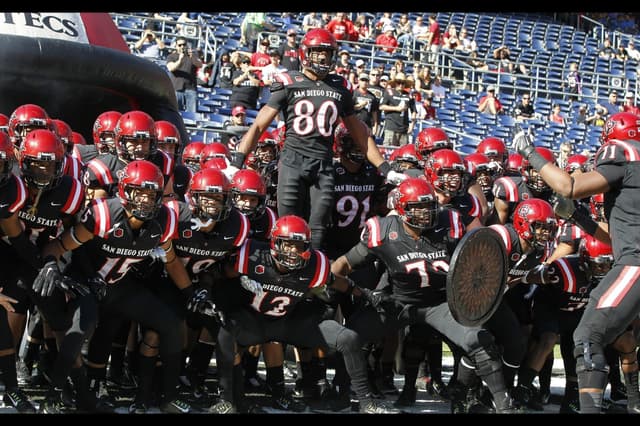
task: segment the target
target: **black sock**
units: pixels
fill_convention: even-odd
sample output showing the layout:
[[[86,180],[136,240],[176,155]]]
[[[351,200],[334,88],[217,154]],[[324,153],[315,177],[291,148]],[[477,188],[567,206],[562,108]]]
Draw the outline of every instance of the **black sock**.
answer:
[[[624,373],[624,379],[626,387],[627,393],[627,406],[631,407],[640,405],[640,400],[639,379],[639,375],[638,371],[632,371],[634,372]]]
[[[521,386],[531,387],[534,379],[539,373],[530,367],[522,366],[518,375],[518,385]]]
[[[326,380],[327,366],[326,358],[322,357],[324,358],[314,358],[316,359],[314,376],[315,382],[317,382],[321,380]]]
[[[244,377],[249,378],[257,376],[257,372],[260,355],[255,356],[248,351],[245,351],[242,356],[242,361],[241,363],[244,370]]]
[[[233,375],[232,380],[233,380],[231,400],[237,406],[242,406],[244,401],[245,396],[244,389],[244,375],[242,365],[238,364],[233,366]]]
[[[393,381],[394,375],[393,366],[393,362],[381,362],[382,377],[385,379]]]
[[[35,343],[37,342],[28,342],[27,349],[24,357],[24,361],[30,371],[32,370],[34,362],[38,360],[40,349],[41,351],[42,344],[41,342]]]
[[[430,374],[432,380],[442,381],[442,340],[438,339],[429,343],[426,348],[428,360],[428,367]]]
[[[546,360],[544,365],[539,374],[540,390],[550,390],[552,372],[554,360],[552,357],[548,357]]]
[[[18,388],[16,366],[15,353],[13,353],[8,355],[0,356],[0,370],[2,374],[3,381],[6,389]]]
[[[116,373],[121,373],[123,368],[124,361],[126,349],[126,346],[112,345],[111,349],[110,362],[110,368],[111,374]]]
[[[279,398],[285,394],[285,387],[284,372],[282,366],[275,367],[266,367],[266,381],[268,385],[271,390],[271,394],[273,398]]]
[[[198,341],[193,349],[189,358],[189,363],[188,370],[193,377],[190,377],[191,380],[206,378],[207,370],[215,349],[215,345],[205,343]]]
[[[138,360],[138,382],[139,380],[138,390],[136,396],[136,402],[148,404],[151,400],[153,385],[153,379],[156,361],[157,357],[155,355],[150,357],[139,354]]]

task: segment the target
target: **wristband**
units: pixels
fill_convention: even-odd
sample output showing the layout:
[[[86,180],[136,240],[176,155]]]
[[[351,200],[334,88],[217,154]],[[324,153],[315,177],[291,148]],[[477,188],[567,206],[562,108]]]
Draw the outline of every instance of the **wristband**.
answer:
[[[392,170],[390,165],[387,161],[383,161],[377,168],[380,173],[384,176],[388,176],[386,175]]]
[[[527,159],[532,167],[536,170],[539,171],[548,163],[548,159],[547,161],[539,152],[537,152],[534,147],[533,151],[528,154]]]
[[[585,214],[584,211],[579,208],[577,208],[574,212],[571,218],[574,222],[578,226],[585,231],[588,235],[594,236],[598,228],[598,224],[591,218],[589,214]]]

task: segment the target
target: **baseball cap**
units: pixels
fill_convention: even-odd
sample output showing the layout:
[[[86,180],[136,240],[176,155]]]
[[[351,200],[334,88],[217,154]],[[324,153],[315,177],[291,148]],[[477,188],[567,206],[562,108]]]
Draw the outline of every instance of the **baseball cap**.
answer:
[[[297,31],[295,29],[291,28],[287,30],[287,35],[293,35],[291,34],[296,35],[297,33]]]
[[[629,92],[631,91],[627,92],[625,95],[625,98],[634,98],[634,96],[633,92]]]
[[[338,55],[340,56],[344,54],[346,54],[350,56],[350,54],[348,50],[344,49],[343,49],[339,51]]]
[[[368,73],[360,73],[358,78],[360,79],[358,80],[364,80],[369,81],[369,77]]]
[[[382,32],[393,31],[394,31],[394,27],[390,25],[386,25],[388,26],[384,26]]]
[[[269,54],[271,57],[276,56],[280,58],[281,58],[281,56],[280,52],[276,49],[272,49]]]
[[[232,116],[235,116],[239,114],[245,114],[246,116],[246,109],[244,106],[238,105],[239,106],[235,106],[232,110]]]
[[[486,90],[487,92],[491,91],[495,92],[495,86],[491,85],[488,85]]]
[[[387,75],[382,75],[380,78],[381,81],[389,81],[389,76]]]
[[[360,59],[358,59],[355,63],[356,67],[364,66],[365,64],[364,60]]]

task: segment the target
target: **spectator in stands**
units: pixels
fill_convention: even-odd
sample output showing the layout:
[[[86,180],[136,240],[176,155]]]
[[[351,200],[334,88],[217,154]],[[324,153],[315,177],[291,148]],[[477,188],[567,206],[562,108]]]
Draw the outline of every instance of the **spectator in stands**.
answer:
[[[287,32],[286,40],[278,46],[278,50],[281,56],[281,64],[288,70],[298,71],[300,68],[300,52],[298,43],[296,38],[297,36],[297,31],[291,27]]]
[[[616,90],[613,90],[609,93],[607,101],[600,103],[596,104],[595,110],[603,117],[609,116],[622,111],[622,106],[618,104],[618,95]]]
[[[355,63],[355,67],[350,70],[348,77],[349,82],[353,84],[355,88],[356,85],[357,87],[358,81],[358,76],[361,74],[366,72],[366,62],[362,59],[358,59]]]
[[[262,69],[262,81],[265,87],[265,90],[269,90],[268,86],[272,84],[274,79],[274,75],[280,73],[287,71],[287,68],[281,65],[281,55],[278,49],[272,49],[270,52],[270,58],[271,62]]]
[[[165,44],[161,38],[156,36],[156,34],[150,28],[143,31],[140,39],[134,44],[135,53],[139,56],[155,59],[161,59],[165,48]]]
[[[556,103],[555,102],[552,106],[552,110],[548,118],[549,121],[563,125],[566,125],[566,119],[562,113],[560,104]]]
[[[404,74],[405,68],[405,64],[403,60],[401,59],[397,59],[393,64],[391,67],[389,72],[390,80],[393,80],[396,74],[400,73]]]
[[[266,13],[260,12],[257,13],[247,12],[241,24],[241,34],[240,43],[250,49],[250,51],[256,51],[256,45],[260,33],[266,30],[269,31],[276,31],[276,27],[267,19]]]
[[[579,100],[582,93],[582,78],[580,73],[578,70],[578,62],[572,62],[569,66],[569,70],[565,76],[562,83],[562,89],[568,91],[567,99],[571,101],[571,102]]]
[[[230,98],[230,102],[233,107],[241,105],[248,109],[256,109],[258,100],[260,95],[260,83],[261,81],[256,72],[252,70],[250,59],[246,56],[242,55],[240,61],[240,68],[235,69],[232,75],[233,86]]]
[[[358,41],[358,34],[354,26],[352,21],[348,18],[344,12],[337,12],[335,17],[327,24],[325,28],[330,31],[338,42],[343,41]]]
[[[198,29],[197,25],[189,25],[191,24],[195,24],[199,21],[196,19],[191,19],[187,12],[182,12],[177,19],[176,32],[180,35],[191,38],[198,37]]]
[[[388,75],[384,74],[380,76],[380,83],[379,83],[383,90],[383,94],[387,87],[390,79]]]
[[[380,103],[380,110],[384,112],[385,116],[384,136],[383,145],[401,146],[407,144],[409,140],[407,135],[412,133],[414,128],[416,112],[414,99],[405,88],[406,76],[402,73],[397,73],[392,81],[390,80]]]
[[[625,61],[628,59],[628,55],[625,47],[624,47],[620,44],[616,51],[616,58],[620,60]]]
[[[500,72],[519,73],[523,75],[527,75],[528,71],[525,65],[521,64],[517,65],[511,58],[510,51],[506,45],[502,45],[495,49],[493,53],[493,58],[497,60],[497,64],[496,69]]]
[[[223,130],[240,130],[245,127],[244,132],[233,133],[221,133],[221,142],[226,145],[229,149],[233,151],[244,133],[248,128],[246,121],[246,107],[239,105],[233,108],[232,108],[230,120],[225,122],[223,125]]]
[[[482,83],[482,76],[481,72],[490,70],[488,64],[478,57],[478,52],[476,50],[471,52],[465,62],[476,70],[476,72],[472,72],[469,70],[464,70],[464,83],[463,88],[469,86],[469,90],[470,89],[475,91],[476,83]]]
[[[480,98],[478,105],[479,112],[495,115],[503,113],[503,107],[496,95],[496,91],[494,85],[489,85],[486,90],[486,94]]]
[[[350,53],[346,50],[341,50],[338,54],[338,61],[336,64],[334,71],[336,74],[341,75],[345,78],[348,79],[350,73],[353,69],[353,65],[351,64],[350,59],[351,58]]]
[[[173,85],[175,90],[180,110],[196,112],[197,104],[197,92],[196,94],[197,80],[196,74],[198,68],[204,65],[195,51],[188,44],[185,38],[180,36],[176,40],[175,46],[176,50],[167,57],[167,69],[171,72]]]
[[[598,56],[601,58],[607,59],[611,59],[615,58],[616,54],[616,53],[615,49],[611,46],[611,41],[608,36],[603,40],[603,44],[602,46],[598,51]]]
[[[433,65],[436,71],[436,63],[437,55],[439,51],[442,44],[442,36],[439,24],[437,21],[437,17],[436,14],[431,14],[429,17],[429,29],[426,42],[424,48],[428,53],[425,60]]]
[[[443,43],[442,47],[446,49],[456,49],[460,42],[459,35],[455,24],[450,24],[447,29],[443,35]]]
[[[222,49],[219,56],[214,63],[213,68],[211,73],[212,77],[211,85],[214,87],[227,88],[232,88],[233,85],[231,76],[235,66],[231,61],[231,53],[223,49]]]
[[[575,115],[574,120],[576,123],[581,124],[587,124],[587,109],[586,105],[582,104],[578,107],[578,110]]]
[[[591,125],[599,126],[603,126],[605,122],[606,112],[606,110],[595,108],[593,114],[586,113],[585,123]]]
[[[376,22],[375,27],[375,31],[374,36],[380,35],[385,27],[394,25],[391,12],[383,12],[383,13],[379,20]]]
[[[374,67],[369,73],[369,79],[368,83],[367,88],[379,101],[382,97],[383,89],[380,84],[380,79],[382,72],[378,68]]]
[[[433,79],[430,86],[430,90],[432,97],[437,99],[442,100],[446,97],[446,88],[442,84],[442,80],[440,75],[436,74]]]
[[[556,163],[560,168],[564,169],[567,163],[568,158],[572,155],[573,151],[573,145],[571,141],[565,141],[560,144],[558,153],[556,156]]]
[[[257,51],[253,52],[250,59],[251,61],[252,71],[255,71],[258,78],[262,80],[262,69],[266,66],[271,63],[271,57],[269,53],[270,43],[269,39],[265,37],[259,42]]]
[[[432,97],[428,95],[424,95],[422,99],[422,110],[424,113],[424,115],[418,115],[418,119],[423,119],[427,120],[432,119],[437,119],[436,108],[432,104]]]
[[[468,34],[468,30],[464,27],[462,27],[459,34],[459,42],[455,49],[462,51],[466,53],[470,53],[477,50],[477,45],[475,41],[470,38]]]
[[[534,118],[535,113],[533,104],[531,101],[531,97],[530,93],[523,93],[522,97],[520,102],[516,104],[513,115],[517,121],[525,121],[529,119]]]
[[[376,37],[375,44],[381,51],[386,52],[391,54],[395,52],[395,51],[398,46],[398,42],[394,34],[395,30],[393,26],[390,25],[383,28],[382,34],[381,34]]]
[[[379,123],[379,98],[368,89],[370,78],[366,72],[359,73],[358,81],[358,85],[353,94],[354,107],[356,114],[372,131],[372,135],[377,135]]]
[[[400,45],[404,44],[400,42],[400,38],[406,36],[411,37],[412,31],[412,27],[410,22],[406,13],[402,13],[397,24],[395,28],[395,34],[399,44]]]
[[[433,76],[429,65],[422,65],[418,63],[415,64],[413,69],[414,73],[415,89],[421,92],[422,96],[429,94],[429,96],[433,96],[431,89],[431,84],[433,80]]]
[[[629,91],[625,95],[623,107],[623,111],[631,113],[640,116],[640,108],[638,108],[635,104],[635,98],[634,93]]]
[[[426,43],[429,38],[429,26],[424,23],[424,19],[422,16],[418,16],[412,28],[412,48],[418,50],[422,50],[422,46]],[[419,56],[413,51],[414,59],[419,59]]]
[[[633,39],[629,39],[626,50],[627,54],[627,56],[631,59],[638,61],[640,61],[640,52],[639,50],[635,48],[635,44]]]
[[[365,15],[358,15],[354,22],[354,26],[358,34],[358,40],[356,41],[363,42],[372,42],[372,31],[368,17]]]
[[[304,32],[306,32],[314,28],[320,28],[324,26],[322,19],[318,16],[317,12],[310,12],[303,17],[302,24],[302,28]]]
[[[320,17],[322,25],[320,26],[325,28],[332,19],[332,17],[331,13],[326,12],[322,12]]]

